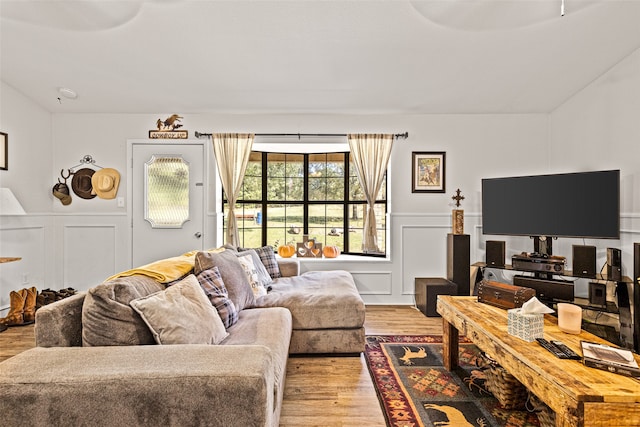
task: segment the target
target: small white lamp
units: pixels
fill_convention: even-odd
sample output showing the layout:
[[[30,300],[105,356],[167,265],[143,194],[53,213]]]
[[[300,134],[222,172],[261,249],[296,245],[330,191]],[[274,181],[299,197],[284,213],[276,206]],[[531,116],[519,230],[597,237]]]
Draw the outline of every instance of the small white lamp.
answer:
[[[21,215],[26,215],[25,211],[10,189],[8,188],[0,188],[0,216]]]

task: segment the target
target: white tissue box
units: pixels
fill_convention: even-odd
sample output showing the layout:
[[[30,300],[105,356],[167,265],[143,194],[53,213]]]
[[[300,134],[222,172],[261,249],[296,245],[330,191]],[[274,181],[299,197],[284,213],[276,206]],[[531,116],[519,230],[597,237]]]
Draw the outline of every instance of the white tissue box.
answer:
[[[510,335],[516,336],[528,342],[535,341],[536,338],[543,338],[544,314],[540,313],[530,314],[520,314],[521,308],[516,308],[507,310],[508,316],[508,326],[507,330]]]

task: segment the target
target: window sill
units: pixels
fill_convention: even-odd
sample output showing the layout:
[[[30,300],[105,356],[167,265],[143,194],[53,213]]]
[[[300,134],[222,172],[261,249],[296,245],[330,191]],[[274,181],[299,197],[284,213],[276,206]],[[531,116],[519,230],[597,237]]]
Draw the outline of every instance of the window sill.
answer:
[[[391,260],[389,256],[385,257],[377,257],[363,256],[347,254],[342,254],[335,258],[329,258],[321,257],[323,258],[300,257],[291,257],[291,259],[296,259],[303,263],[340,263],[345,262],[352,263],[356,262],[373,263],[381,263],[390,262]],[[282,258],[278,255],[276,255],[277,258]]]

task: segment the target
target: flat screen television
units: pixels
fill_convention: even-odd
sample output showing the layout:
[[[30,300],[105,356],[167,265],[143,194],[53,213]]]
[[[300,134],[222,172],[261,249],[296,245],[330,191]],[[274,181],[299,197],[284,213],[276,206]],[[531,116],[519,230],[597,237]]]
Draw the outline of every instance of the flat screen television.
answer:
[[[620,170],[606,170],[601,171],[482,179],[482,234],[497,235],[564,237],[607,239],[620,239]]]

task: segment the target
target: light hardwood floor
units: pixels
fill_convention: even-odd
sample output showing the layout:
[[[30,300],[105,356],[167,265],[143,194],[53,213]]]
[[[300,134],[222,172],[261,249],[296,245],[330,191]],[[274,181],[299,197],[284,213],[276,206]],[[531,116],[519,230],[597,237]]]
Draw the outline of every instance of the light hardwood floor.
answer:
[[[382,427],[386,425],[363,355],[355,356],[293,356],[289,358],[280,426],[314,426],[331,427],[354,426]],[[427,318],[421,312],[410,306],[367,306],[365,327],[367,335],[403,335],[442,334],[442,320],[438,318]],[[34,330],[32,326],[12,327],[0,334],[0,362],[34,346]]]

